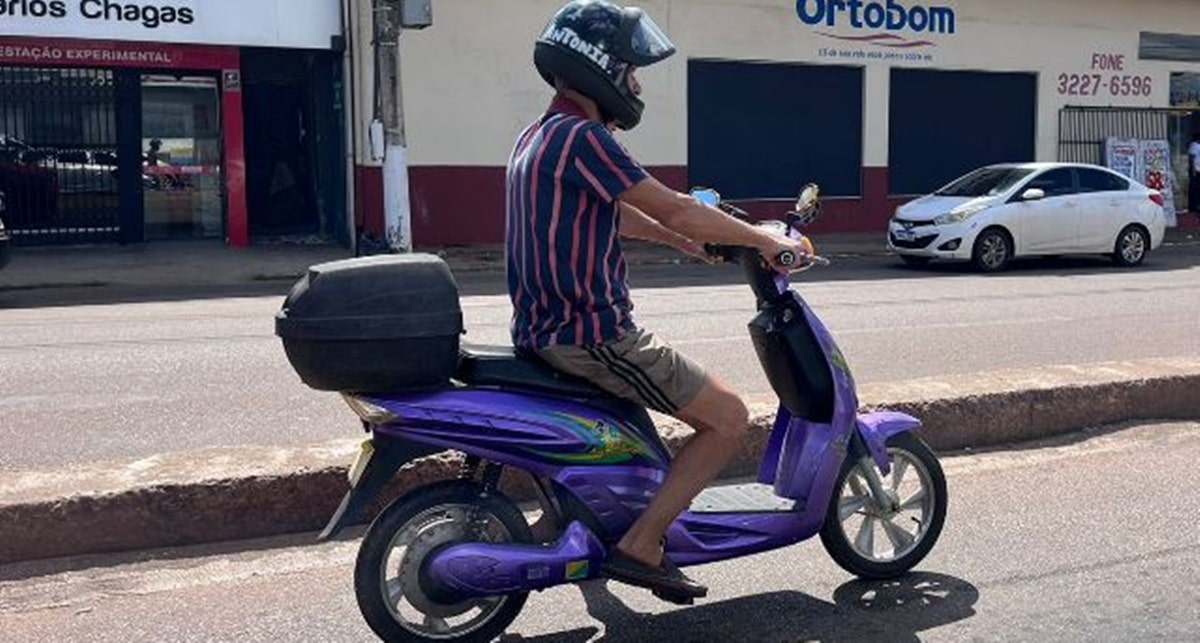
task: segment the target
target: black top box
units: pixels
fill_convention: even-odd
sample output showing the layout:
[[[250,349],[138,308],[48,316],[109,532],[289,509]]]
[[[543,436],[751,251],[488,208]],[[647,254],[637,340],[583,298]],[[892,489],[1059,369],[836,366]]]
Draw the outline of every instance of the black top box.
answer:
[[[402,255],[384,255],[334,261],[312,266],[305,277],[294,286],[276,317],[276,334],[282,339],[288,359],[304,383],[318,390],[354,392],[384,392],[447,386],[459,359],[459,340],[464,328],[456,283],[446,263],[435,255],[417,253]]]

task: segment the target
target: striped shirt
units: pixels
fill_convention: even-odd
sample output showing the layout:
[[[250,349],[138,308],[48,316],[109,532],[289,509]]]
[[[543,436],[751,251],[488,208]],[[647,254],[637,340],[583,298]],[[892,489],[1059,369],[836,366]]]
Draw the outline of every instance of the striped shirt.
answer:
[[[508,162],[506,200],[506,263],[509,291],[514,307],[511,331],[515,346],[535,350],[554,345],[593,346],[617,339],[634,327],[626,277],[626,266],[619,236],[620,219],[617,198],[648,175],[602,124],[589,119],[577,104],[559,95],[545,115],[526,129],[519,137]]]

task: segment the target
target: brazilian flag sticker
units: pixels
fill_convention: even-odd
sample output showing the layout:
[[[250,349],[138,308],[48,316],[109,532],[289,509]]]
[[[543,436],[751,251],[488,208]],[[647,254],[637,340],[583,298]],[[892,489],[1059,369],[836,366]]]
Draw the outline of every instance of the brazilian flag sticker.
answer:
[[[566,566],[566,580],[577,580],[586,579],[589,574],[589,563],[586,559],[581,561],[576,561],[568,562]]]

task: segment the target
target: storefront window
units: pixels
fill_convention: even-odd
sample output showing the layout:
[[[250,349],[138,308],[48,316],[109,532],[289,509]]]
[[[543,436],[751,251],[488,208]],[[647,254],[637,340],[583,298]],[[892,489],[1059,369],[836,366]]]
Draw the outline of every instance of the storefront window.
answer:
[[[223,233],[223,206],[221,194],[221,133],[218,83],[216,78],[199,76],[143,75],[142,80],[142,134],[145,225],[147,239],[220,237]]]
[[[59,69],[24,67],[0,67],[0,191],[7,193],[8,205],[5,222],[20,243],[75,242],[115,239],[118,228],[119,198],[117,176],[114,78],[111,71],[96,69]]]

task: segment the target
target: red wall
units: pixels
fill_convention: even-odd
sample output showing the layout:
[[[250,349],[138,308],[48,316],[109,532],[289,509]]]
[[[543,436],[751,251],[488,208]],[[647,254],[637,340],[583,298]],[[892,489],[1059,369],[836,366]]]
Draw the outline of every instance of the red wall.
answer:
[[[427,247],[501,243],[504,235],[504,168],[479,166],[415,166],[410,168],[410,189],[415,247]],[[888,196],[888,168],[862,168],[863,198],[830,198],[825,203],[821,218],[811,229],[812,233],[868,232],[882,231],[895,208],[909,199]],[[358,226],[379,235],[383,229],[381,167],[358,167],[356,179],[357,208],[356,221]],[[686,166],[651,166],[648,170],[662,182],[677,190],[688,189]],[[787,205],[776,201],[751,201],[738,203],[753,216],[761,218],[774,216]]]

